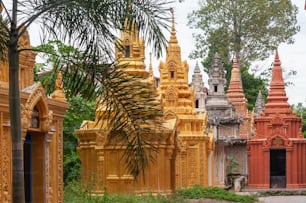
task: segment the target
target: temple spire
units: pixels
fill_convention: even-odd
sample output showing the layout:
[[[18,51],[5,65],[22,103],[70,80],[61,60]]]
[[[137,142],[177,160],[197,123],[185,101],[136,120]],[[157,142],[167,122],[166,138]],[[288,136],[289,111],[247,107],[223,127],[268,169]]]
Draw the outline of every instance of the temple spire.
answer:
[[[181,50],[176,36],[175,25],[174,12],[172,8],[171,7],[172,19],[172,25],[170,38],[168,42],[167,49],[166,62],[168,63],[171,61],[176,61],[174,62],[179,66],[167,66],[169,67],[167,68],[172,67],[173,70],[171,70],[177,72],[175,73],[173,72],[175,76],[181,71],[183,72],[180,73],[184,74],[183,78],[188,78],[188,69],[186,74],[184,68],[188,68],[188,65],[180,67],[181,66],[177,64],[182,64],[181,55]],[[176,69],[178,68],[181,69],[181,70]]]
[[[178,42],[176,35],[175,25],[174,14],[173,8],[171,8],[172,17],[172,21],[171,34],[170,38],[169,43],[173,43],[177,44]]]
[[[260,89],[258,95],[259,96],[257,96],[254,109],[254,113],[256,118],[260,116],[260,111],[261,113],[264,109],[264,101],[262,97],[262,93]]]
[[[283,78],[281,65],[279,57],[278,50],[276,50],[275,55],[275,57],[272,72],[272,79],[270,85],[270,89],[269,94],[267,98],[267,103],[265,107],[265,113],[268,114],[273,114],[277,113],[284,114],[290,113],[290,105],[289,105],[285,90],[285,84]]]
[[[231,73],[231,77],[229,87],[227,93],[228,98],[230,102],[234,105],[237,111],[241,114],[245,115],[245,114],[247,110],[245,105],[247,105],[247,101],[243,92],[240,69],[238,65],[238,62],[236,56],[236,52],[233,59],[233,64]],[[239,110],[238,106],[240,106],[240,110]]]
[[[241,75],[239,66],[238,65],[237,57],[235,52],[233,60],[233,64],[231,74],[231,78],[229,87],[228,92],[237,92],[241,93],[243,92],[242,89]]]
[[[240,137],[247,138],[248,138],[251,133],[250,130],[250,118],[247,107],[248,103],[243,92],[240,69],[237,58],[235,52],[233,60],[233,64],[231,74],[231,78],[229,86],[227,93],[228,99],[230,102],[234,107],[239,117],[243,118],[243,123],[240,127],[239,132],[240,130]]]

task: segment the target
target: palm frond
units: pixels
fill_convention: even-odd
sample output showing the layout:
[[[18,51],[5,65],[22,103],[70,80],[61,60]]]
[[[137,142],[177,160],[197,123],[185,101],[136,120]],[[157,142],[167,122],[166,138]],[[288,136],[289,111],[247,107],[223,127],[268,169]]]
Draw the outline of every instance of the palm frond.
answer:
[[[109,135],[110,139],[115,139],[117,143],[121,143],[125,148],[125,152],[123,158],[127,165],[129,173],[130,172],[136,177],[144,171],[152,157],[152,153],[157,152],[156,144],[160,138],[158,133],[159,133],[162,127],[161,117],[162,115],[160,104],[153,89],[147,84],[143,82],[141,78],[129,75],[118,67],[111,70],[109,74],[106,75],[109,77],[100,82],[104,82],[100,97],[99,104],[105,107],[105,112],[101,119],[106,119],[111,129]]]
[[[1,13],[0,14],[0,61],[4,61],[6,59],[8,40],[9,40],[8,33],[8,21],[7,19],[3,19]]]
[[[148,44],[153,44],[153,53],[160,57],[166,45],[167,40],[162,32],[170,29],[170,12],[167,6],[171,1],[153,0],[110,0],[106,1],[72,0],[64,0],[60,1],[52,0],[39,1],[35,0],[22,1],[24,7],[29,9],[24,9],[27,13],[24,12],[23,15],[35,16],[35,14],[39,14],[39,19],[45,32],[46,39],[58,39],[65,42],[71,42],[74,46],[85,49],[91,47],[97,48],[99,52],[112,58],[113,54],[113,47],[118,31],[122,31],[125,29],[124,24],[125,20],[135,23]],[[25,22],[33,22],[29,20]],[[89,51],[92,49],[86,49]]]

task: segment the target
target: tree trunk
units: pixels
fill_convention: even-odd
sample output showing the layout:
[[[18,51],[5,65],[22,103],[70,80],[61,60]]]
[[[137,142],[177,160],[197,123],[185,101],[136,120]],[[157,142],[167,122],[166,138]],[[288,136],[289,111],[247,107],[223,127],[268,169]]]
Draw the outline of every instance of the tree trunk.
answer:
[[[13,0],[12,18],[10,30],[10,37],[8,49],[9,69],[9,103],[10,117],[11,131],[12,153],[12,183],[13,181],[12,190],[12,198],[14,203],[22,203],[25,201],[24,186],[23,153],[23,144],[21,130],[21,114],[20,101],[19,78],[19,62],[18,41],[17,18],[17,0]]]

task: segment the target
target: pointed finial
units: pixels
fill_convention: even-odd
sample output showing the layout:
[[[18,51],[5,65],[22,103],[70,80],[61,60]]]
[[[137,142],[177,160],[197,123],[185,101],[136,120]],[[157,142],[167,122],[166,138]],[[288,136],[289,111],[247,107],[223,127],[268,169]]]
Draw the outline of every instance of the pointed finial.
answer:
[[[235,51],[233,59],[233,68],[238,68],[238,62],[237,58],[237,54]]]
[[[194,73],[200,73],[201,72],[198,64],[198,61],[196,61],[195,70],[194,68]]]
[[[237,63],[237,54],[238,53],[234,52],[233,63]]]
[[[279,56],[278,49],[276,49],[275,54],[274,63],[274,67],[275,65],[279,66],[280,65],[280,61]]]
[[[231,74],[231,81],[239,81],[240,85],[241,83],[241,77],[239,67],[238,65],[236,52],[234,53],[233,62]]]
[[[258,96],[261,100],[262,98],[262,92],[263,91],[259,90]]]
[[[170,8],[170,10],[172,17],[172,31],[175,31],[174,24],[174,9],[172,8]]]
[[[279,58],[278,49],[276,49],[275,54],[275,55],[272,71],[272,78],[271,83],[279,82],[284,83],[282,73],[281,63]]]
[[[270,84],[270,88],[269,93],[267,98],[267,102],[265,106],[266,110],[265,111],[266,115],[277,113],[283,113],[285,114],[290,113],[290,104],[289,106],[287,95],[286,97],[285,84],[283,79],[281,63],[279,57],[278,51],[276,48],[274,62],[272,70],[272,78]]]
[[[172,23],[171,32],[170,41],[168,42],[173,43],[178,43],[176,36],[175,23],[174,16],[174,12],[173,8],[170,8],[170,10],[172,14]]]
[[[149,73],[150,77],[153,77],[153,73],[152,60],[152,53],[150,52],[149,56],[150,54],[150,60],[149,69]]]
[[[219,52],[215,52],[214,58],[220,58],[219,54],[217,53]]]

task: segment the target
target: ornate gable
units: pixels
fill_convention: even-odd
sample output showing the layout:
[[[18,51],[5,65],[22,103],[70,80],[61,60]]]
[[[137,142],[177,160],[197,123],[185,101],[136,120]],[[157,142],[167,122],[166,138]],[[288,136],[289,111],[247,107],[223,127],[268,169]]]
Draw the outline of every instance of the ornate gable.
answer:
[[[31,128],[32,119],[34,111],[35,108],[38,113],[38,116],[40,125],[37,126],[38,129],[43,132],[48,132],[51,128],[52,120],[53,118],[52,111],[49,111],[47,98],[44,90],[40,82],[39,82],[23,90],[23,92],[31,93],[30,94],[30,95],[25,103],[21,104],[21,106],[22,128],[26,130],[30,128]]]

